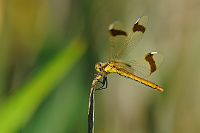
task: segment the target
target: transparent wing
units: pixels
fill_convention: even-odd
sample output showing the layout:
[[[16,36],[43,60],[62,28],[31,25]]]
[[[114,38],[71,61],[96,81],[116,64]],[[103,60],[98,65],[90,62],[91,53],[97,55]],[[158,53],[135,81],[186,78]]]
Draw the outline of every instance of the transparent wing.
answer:
[[[147,16],[143,16],[139,18],[133,26],[128,36],[124,30],[120,30],[120,28],[121,27],[117,28],[117,24],[112,25],[111,24],[109,28],[110,34],[112,39],[116,40],[113,44],[111,40],[111,43],[112,50],[111,55],[111,59],[115,59],[115,60],[119,59],[123,56],[127,55],[130,51],[132,51],[135,46],[139,43],[142,38],[143,35],[146,29],[148,21],[148,17]],[[119,41],[120,42],[116,42],[117,41]],[[115,38],[117,39],[114,39]],[[122,39],[119,39],[120,38]]]
[[[126,31],[123,28],[120,22],[118,21],[117,21],[113,23],[109,26],[110,40],[110,60],[113,60],[115,56],[117,51],[116,50],[120,48],[121,45],[125,42],[127,35]]]
[[[142,78],[148,77],[150,75],[157,70],[161,63],[163,62],[164,58],[162,54],[156,52],[152,52],[147,54],[146,55],[134,60],[124,63],[125,62],[121,63],[123,62],[116,64],[120,66],[127,71],[133,74]]]

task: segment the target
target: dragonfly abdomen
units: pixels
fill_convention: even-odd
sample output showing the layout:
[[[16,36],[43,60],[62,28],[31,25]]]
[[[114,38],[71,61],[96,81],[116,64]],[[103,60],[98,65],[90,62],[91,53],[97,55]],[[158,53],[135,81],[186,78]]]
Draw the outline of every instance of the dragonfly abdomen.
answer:
[[[122,76],[136,81],[150,87],[159,91],[163,91],[163,89],[157,85],[151,82],[139,77],[128,72],[124,70],[120,71],[122,70],[118,70],[117,73]]]

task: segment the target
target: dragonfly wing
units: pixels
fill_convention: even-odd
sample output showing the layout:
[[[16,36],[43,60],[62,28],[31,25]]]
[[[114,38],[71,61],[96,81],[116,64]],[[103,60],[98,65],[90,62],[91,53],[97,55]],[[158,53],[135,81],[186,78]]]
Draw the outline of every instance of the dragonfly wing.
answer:
[[[146,55],[134,60],[127,62],[131,67],[130,69],[130,67],[126,67],[122,66],[124,69],[133,74],[142,78],[148,77],[150,75],[157,70],[163,61],[164,59],[163,55],[159,53],[155,52],[153,52],[146,54]]]
[[[120,59],[121,57],[126,55],[131,52],[134,48],[140,41],[141,40],[144,33],[146,29],[148,21],[148,17],[147,16],[143,16],[139,18],[133,26],[128,36],[126,34],[126,36],[124,34],[124,37],[126,37],[126,38],[119,48],[117,46],[116,48],[116,52],[114,52],[112,56],[114,60],[115,59]]]
[[[110,60],[114,59],[115,56],[117,51],[116,50],[120,48],[120,45],[122,45],[126,39],[127,38],[127,34],[125,30],[123,28],[120,22],[118,21],[117,21],[113,23],[109,26],[110,40]]]

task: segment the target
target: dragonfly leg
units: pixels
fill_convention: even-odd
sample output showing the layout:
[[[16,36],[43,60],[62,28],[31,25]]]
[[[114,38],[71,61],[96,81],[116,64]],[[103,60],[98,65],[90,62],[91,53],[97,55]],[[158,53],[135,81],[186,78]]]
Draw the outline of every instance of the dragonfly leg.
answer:
[[[98,80],[97,82],[99,82],[104,86],[106,81],[105,80],[106,76],[102,74],[100,74],[103,78],[103,81]],[[99,74],[94,74],[94,75],[98,75]]]
[[[99,90],[106,89],[108,85],[107,78],[107,76],[103,76],[103,81],[101,82],[102,81],[97,81],[99,82],[103,85],[102,86],[95,90]],[[104,86],[105,86],[105,87],[104,88]]]

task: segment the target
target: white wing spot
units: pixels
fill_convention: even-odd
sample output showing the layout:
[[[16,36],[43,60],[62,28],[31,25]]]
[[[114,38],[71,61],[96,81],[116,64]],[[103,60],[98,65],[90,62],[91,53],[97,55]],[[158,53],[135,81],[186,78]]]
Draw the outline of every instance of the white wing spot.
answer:
[[[151,54],[157,54],[157,52],[151,52]]]

